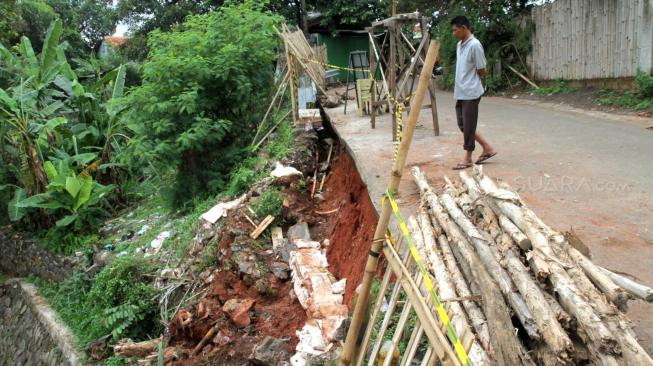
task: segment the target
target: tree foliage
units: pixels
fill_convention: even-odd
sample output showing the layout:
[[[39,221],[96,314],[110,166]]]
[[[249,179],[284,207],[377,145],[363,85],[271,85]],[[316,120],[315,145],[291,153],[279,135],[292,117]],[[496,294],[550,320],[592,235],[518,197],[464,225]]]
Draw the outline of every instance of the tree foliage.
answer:
[[[150,55],[143,66],[143,85],[130,91],[129,100],[131,109],[125,116],[136,133],[131,145],[132,156],[141,163],[156,162],[163,168],[177,167],[173,201],[178,206],[188,201],[191,197],[217,191],[225,185],[227,172],[239,158],[253,135],[256,113],[262,106],[261,100],[268,96],[273,74],[273,64],[277,39],[273,29],[277,18],[263,12],[259,6],[249,1],[238,5],[227,6],[209,14],[191,17],[184,23],[170,32],[154,31],[149,36]]]
[[[125,138],[119,117],[124,109],[116,103],[123,93],[125,72],[123,65],[84,86],[68,63],[64,52],[65,44],[59,42],[64,29],[61,20],[55,20],[46,33],[42,52],[37,56],[28,38],[23,36],[17,50],[13,53],[0,45],[0,65],[5,73],[9,87],[0,89],[0,156],[4,174],[1,189],[12,191],[14,196],[7,204],[8,217],[13,221],[31,219],[41,227],[56,223],[58,227],[73,224],[79,229],[96,220],[104,197],[112,190],[112,186],[104,186],[98,181],[118,183],[116,167],[112,160],[113,153]]]
[[[194,15],[204,14],[217,9],[225,2],[222,0],[202,0],[198,1],[188,0],[173,1],[161,0],[119,0],[117,3],[116,11],[119,18],[130,26],[130,31],[133,35],[125,44],[120,47],[122,53],[132,60],[143,60],[147,57],[148,51],[147,35],[154,30],[169,31],[175,26],[183,23],[189,16]]]
[[[455,64],[457,40],[453,36],[450,21],[455,16],[464,15],[470,20],[472,33],[483,45],[488,63],[488,74],[485,78],[485,82],[491,92],[505,87],[505,78],[502,74],[495,76],[493,72],[499,59],[504,66],[507,64],[525,72],[520,57],[524,60],[530,51],[531,22],[522,16],[527,9],[527,1],[519,0],[491,0],[480,2],[469,0],[457,0],[449,2],[447,9],[439,14],[434,24],[434,30],[441,43],[440,53],[444,71],[444,83],[448,88],[453,86],[455,75]]]
[[[313,7],[324,14],[324,19],[321,24],[331,30],[344,29],[362,29],[365,27],[370,26],[373,21],[379,20],[390,16],[390,1],[383,0],[381,1],[347,0],[317,0],[313,2]]]
[[[111,0],[27,0],[20,1],[14,0],[1,0],[0,5],[0,42],[8,48],[19,42],[21,36],[26,36],[37,53],[41,51],[46,31],[50,23],[56,19],[61,19],[63,25],[62,40],[68,43],[66,53],[73,57],[87,57],[89,53],[97,49],[104,36],[113,34],[118,18]]]

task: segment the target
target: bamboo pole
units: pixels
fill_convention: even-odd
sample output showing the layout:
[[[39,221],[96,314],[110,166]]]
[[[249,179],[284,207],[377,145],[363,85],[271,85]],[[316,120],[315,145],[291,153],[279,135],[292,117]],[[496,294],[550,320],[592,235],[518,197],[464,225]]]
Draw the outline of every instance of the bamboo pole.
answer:
[[[388,202],[383,202],[379,219],[363,276],[361,296],[355,307],[351,324],[349,328],[340,362],[341,365],[349,365],[356,350],[356,343],[364,315],[371,284],[377,269],[380,252],[384,241],[388,224],[391,214],[391,208]],[[412,108],[409,113],[403,137],[399,147],[397,158],[393,165],[388,190],[394,191],[398,189],[415,128],[421,110],[417,108]],[[439,50],[439,43],[431,42],[420,78],[413,104],[418,107],[422,103]]]
[[[424,321],[424,329],[431,345],[434,349],[436,358],[440,360],[443,365],[455,365],[460,366],[461,364],[448,340],[435,317],[435,313],[424,298],[417,285],[410,276],[409,272],[403,264],[399,255],[391,245],[383,245],[383,252],[389,264],[394,272],[402,276],[398,278],[407,296],[413,305],[418,317]]]
[[[283,78],[266,111],[261,121],[258,126],[257,131],[252,141],[252,145],[255,142],[261,131],[261,129],[267,118],[275,102],[277,97],[278,97],[282,90],[285,90],[285,84],[289,76],[290,72],[289,70],[285,73]]]

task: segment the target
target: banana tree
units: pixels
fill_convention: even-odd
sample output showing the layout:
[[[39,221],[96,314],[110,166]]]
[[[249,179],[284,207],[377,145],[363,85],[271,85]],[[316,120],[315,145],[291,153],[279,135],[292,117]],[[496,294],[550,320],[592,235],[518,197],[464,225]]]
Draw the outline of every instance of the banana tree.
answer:
[[[101,201],[116,187],[112,185],[105,186],[94,181],[91,175],[77,174],[70,166],[70,161],[60,160],[57,167],[50,160],[43,164],[49,181],[47,192],[16,200],[10,208],[16,211],[22,209],[37,208],[55,211],[59,210],[66,214],[56,222],[56,227],[64,227],[74,224],[77,229],[86,222],[94,220],[101,215],[106,216],[110,214],[100,207]]]
[[[62,30],[61,20],[57,20],[51,24],[47,32],[42,53],[37,58],[28,38],[23,37],[18,47],[19,52],[16,56],[0,45],[0,55],[4,68],[12,76],[14,85],[6,90],[0,89],[0,146],[3,159],[8,160],[25,188],[28,195],[46,192],[47,179],[43,166],[44,150],[52,140],[54,131],[67,122],[61,115],[66,107],[61,100],[64,94],[52,86],[57,75],[70,72],[70,68],[65,59],[59,40]]]

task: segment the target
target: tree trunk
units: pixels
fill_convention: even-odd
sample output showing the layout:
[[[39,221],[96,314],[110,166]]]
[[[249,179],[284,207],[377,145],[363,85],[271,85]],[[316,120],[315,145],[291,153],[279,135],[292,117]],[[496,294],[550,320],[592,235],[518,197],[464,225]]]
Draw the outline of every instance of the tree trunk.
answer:
[[[496,363],[503,365],[535,365],[528,355],[524,350],[519,340],[513,332],[511,327],[506,325],[511,324],[511,319],[501,292],[473,250],[470,244],[457,226],[449,217],[438,202],[437,197],[430,188],[423,173],[417,167],[413,167],[411,171],[419,188],[424,200],[430,207],[430,213],[437,221],[455,245],[456,250],[454,253],[460,263],[465,263],[471,272],[470,281],[476,282],[482,297],[484,312],[486,316],[491,337],[491,341]]]
[[[538,229],[534,227],[534,223],[539,224],[541,220],[531,217],[527,218],[522,208],[516,204],[521,204],[519,197],[512,192],[500,189],[496,185],[491,179],[481,173],[476,176],[480,187],[485,197],[492,199],[495,205],[523,231],[532,243],[536,255],[541,254],[548,263],[550,271],[549,280],[557,294],[562,307],[577,319],[578,327],[582,330],[581,335],[585,336],[586,343],[591,347],[594,354],[619,354],[619,347],[615,338],[612,333],[603,322],[592,306],[583,295],[583,291],[579,289],[566,271],[562,262],[555,256],[546,236]]]
[[[440,235],[438,239],[439,246],[448,270],[456,287],[456,292],[462,297],[466,297],[473,296],[457,264],[450,246],[449,241],[445,235]],[[481,309],[475,301],[467,300],[462,302],[477,336],[488,353],[492,355],[490,338],[488,328],[485,317]]]
[[[540,340],[540,332],[539,332],[532,314],[521,295],[516,290],[509,275],[496,259],[489,246],[490,242],[488,238],[480,232],[456,205],[452,197],[447,194],[443,194],[440,198],[440,202],[476,249],[476,252],[483,263],[496,282],[522,324],[531,339]]]
[[[583,270],[589,279],[622,311],[626,311],[628,298],[627,294],[622,288],[618,286],[603,272],[586,257],[576,249],[568,245],[566,248],[571,257]]]
[[[409,228],[414,235],[417,247],[424,257],[432,272],[437,283],[439,296],[442,298],[455,298],[457,294],[452,284],[452,281],[439,253],[435,250],[437,247],[433,231],[428,217],[426,213],[420,210],[417,219],[411,217],[408,222]],[[464,339],[468,337],[474,338],[464,311],[460,303],[456,302],[451,302],[446,305],[448,312],[451,316],[451,322],[460,339]],[[478,365],[488,365],[492,364],[488,356],[479,342],[474,340],[469,350],[469,357],[473,364]]]
[[[621,287],[633,295],[648,302],[653,301],[653,289],[621,275],[608,270],[602,267],[597,267],[615,282],[614,283]]]

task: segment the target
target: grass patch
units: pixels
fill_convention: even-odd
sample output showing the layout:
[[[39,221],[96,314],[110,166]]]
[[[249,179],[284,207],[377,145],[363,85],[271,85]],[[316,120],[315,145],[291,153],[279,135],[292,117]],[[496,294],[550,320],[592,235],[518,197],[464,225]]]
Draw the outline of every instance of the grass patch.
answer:
[[[34,278],[30,279],[38,285],[40,292],[68,325],[82,345],[108,334],[113,334],[114,341],[125,336],[137,340],[144,340],[158,335],[161,329],[157,299],[158,292],[150,283],[150,276],[156,268],[145,259],[133,257],[123,257],[117,259],[98,274],[94,280],[82,273],[77,273],[60,283],[54,283]]]
[[[281,215],[282,209],[282,205],[284,198],[282,194],[278,190],[273,188],[268,188],[252,206],[252,208],[256,214],[258,218],[263,219],[269,215],[273,216],[278,219]]]
[[[565,81],[561,80],[556,80],[553,86],[547,87],[541,87],[538,89],[533,89],[532,92],[537,95],[546,95],[563,94],[567,94],[575,91],[576,89],[568,85]]]
[[[278,160],[286,157],[289,153],[294,140],[295,134],[290,120],[286,120],[281,123],[277,129],[273,140],[271,140],[267,148],[268,153],[271,159]]]
[[[602,89],[596,92],[597,97],[594,101],[601,105],[613,106],[633,109],[637,111],[653,110],[653,99],[649,98],[645,98],[638,94],[626,91],[613,90],[607,89]]]

